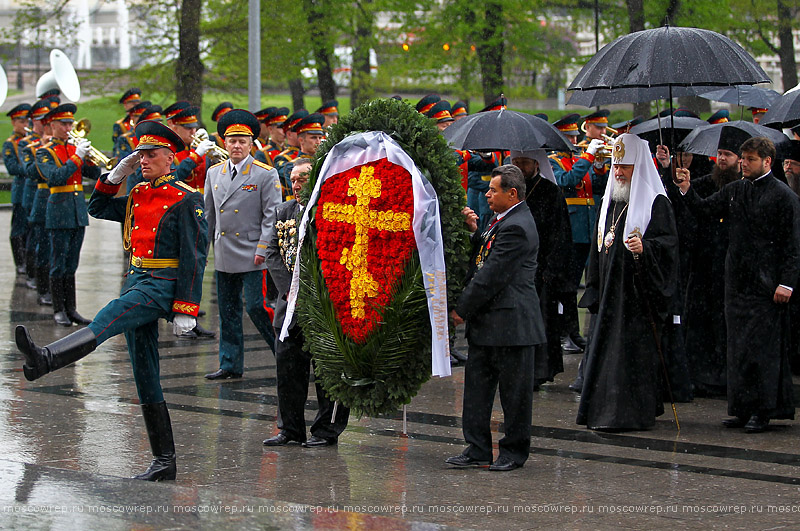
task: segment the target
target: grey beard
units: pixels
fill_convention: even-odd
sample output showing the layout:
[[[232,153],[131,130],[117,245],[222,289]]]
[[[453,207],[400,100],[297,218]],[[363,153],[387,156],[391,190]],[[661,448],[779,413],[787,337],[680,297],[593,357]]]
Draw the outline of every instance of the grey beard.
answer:
[[[611,199],[616,202],[621,202],[628,203],[630,199],[630,183],[621,184],[615,178],[612,186]]]

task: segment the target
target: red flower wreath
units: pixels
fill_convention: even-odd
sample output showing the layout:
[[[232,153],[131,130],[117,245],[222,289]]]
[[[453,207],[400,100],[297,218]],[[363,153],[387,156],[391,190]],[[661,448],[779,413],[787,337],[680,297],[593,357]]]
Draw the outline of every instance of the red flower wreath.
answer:
[[[406,264],[416,246],[411,223],[413,219],[413,195],[410,173],[403,168],[384,159],[352,168],[327,179],[321,187],[315,219],[317,229],[316,246],[324,278],[342,330],[357,343],[363,344],[377,323],[379,310],[389,303],[395,287],[404,273]]]

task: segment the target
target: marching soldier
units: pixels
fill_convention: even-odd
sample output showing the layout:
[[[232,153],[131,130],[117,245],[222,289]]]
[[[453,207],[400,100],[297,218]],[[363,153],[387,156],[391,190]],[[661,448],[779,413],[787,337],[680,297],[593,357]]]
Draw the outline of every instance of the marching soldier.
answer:
[[[549,157],[557,183],[562,189],[569,209],[574,253],[573,272],[574,285],[578,286],[584,270],[593,237],[597,213],[596,197],[604,190],[608,172],[604,164],[595,157],[605,143],[601,136],[606,131],[608,111],[600,110],[585,117],[587,138],[592,138],[584,153],[578,156],[565,152],[554,154]],[[585,349],[586,343],[580,332],[577,309],[577,293],[573,293],[571,297],[564,297],[564,320],[565,330],[562,339],[562,346],[566,352],[579,352]],[[579,133],[577,123],[580,118],[578,114],[569,114],[553,124],[575,144]]]
[[[322,104],[315,112],[321,114],[325,117],[323,128],[325,131],[331,125],[337,123],[339,119],[338,104],[338,100],[331,100]]]
[[[209,168],[205,201],[208,230],[214,246],[214,256],[220,323],[219,370],[204,377],[211,380],[242,377],[244,367],[244,341],[242,325],[242,296],[243,292],[248,314],[270,349],[274,349],[275,336],[272,327],[272,309],[267,307],[265,298],[267,275],[265,260],[268,238],[273,224],[275,208],[283,201],[277,170],[254,159],[250,154],[250,148],[260,129],[259,120],[250,112],[240,109],[233,109],[218,121],[217,132],[224,141],[230,158]]]
[[[133,87],[127,90],[122,96],[118,102],[124,106],[126,114],[124,117],[118,120],[113,124],[112,141],[112,145],[115,145],[119,136],[133,129],[135,122],[135,118],[131,113],[131,109],[136,105],[141,102],[141,89]]]
[[[20,157],[19,146],[20,141],[26,136],[26,128],[28,124],[28,114],[32,106],[28,104],[19,104],[6,114],[11,118],[13,133],[3,144],[3,158],[6,169],[13,179],[11,196],[12,210],[10,237],[11,248],[17,274],[25,274],[25,249],[27,229],[27,215],[23,209],[22,200],[25,178],[25,171]]]
[[[284,198],[291,196],[291,184],[289,180],[291,171],[291,166],[287,169],[283,168],[286,164],[294,160],[298,156],[300,149],[297,132],[293,130],[294,126],[310,114],[306,109],[301,109],[296,111],[286,119],[281,127],[285,135],[285,144],[286,148],[274,158],[274,165],[278,172],[281,179],[282,190]]]
[[[154,458],[148,469],[133,478],[148,481],[174,480],[176,476],[176,457],[171,423],[159,379],[158,320],[163,317],[172,320],[175,331],[192,330],[201,300],[203,275],[206,263],[207,231],[202,196],[171,173],[170,168],[175,153],[185,147],[177,135],[161,123],[144,121],[135,126],[140,141],[135,153],[125,158],[95,187],[88,207],[93,217],[121,222],[125,228],[124,248],[131,251],[131,263],[119,297],[105,306],[87,327],[43,347],[35,345],[24,325],[16,328],[16,344],[25,357],[24,375],[30,381],[82,359],[108,339],[121,333],[125,334],[146,429]],[[147,182],[138,184],[131,196],[115,197],[122,181],[140,163]]]
[[[48,183],[49,191],[45,215],[45,228],[50,234],[50,282],[55,322],[62,326],[85,325],[90,322],[76,311],[75,277],[88,218],[87,208],[82,183],[83,176],[98,180],[101,169],[85,160],[91,148],[91,141],[84,139],[79,141],[76,146],[67,142],[74,123],[74,117],[77,107],[72,104],[60,104],[45,116],[52,130],[52,139],[36,151],[36,168]]]
[[[24,147],[21,151],[22,159],[26,174],[25,187],[23,197],[23,203],[28,214],[28,244],[26,252],[28,277],[35,277],[35,284],[38,294],[37,302],[41,305],[52,305],[49,278],[49,238],[44,226],[44,216],[49,190],[46,181],[42,179],[36,167],[36,150],[50,140],[51,133],[49,125],[45,126],[45,117],[51,109],[57,107],[57,100],[51,99],[44,99],[34,104],[29,114],[32,126],[32,130]],[[42,190],[42,201],[38,208],[41,215],[37,215],[34,211],[37,195]]]

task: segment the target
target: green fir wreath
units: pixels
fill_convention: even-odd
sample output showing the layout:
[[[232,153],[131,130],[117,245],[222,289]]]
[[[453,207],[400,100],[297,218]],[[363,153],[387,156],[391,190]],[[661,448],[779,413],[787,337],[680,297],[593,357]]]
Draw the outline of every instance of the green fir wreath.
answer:
[[[402,405],[408,404],[431,375],[431,333],[426,299],[418,256],[416,250],[405,266],[405,273],[395,287],[388,305],[379,311],[379,324],[363,344],[357,344],[342,331],[326,286],[316,249],[315,206],[310,213],[310,221],[301,255],[300,288],[297,305],[297,319],[304,332],[305,346],[313,356],[316,376],[330,398],[350,408],[358,416],[392,414]],[[315,185],[326,154],[347,135],[369,131],[382,131],[391,136],[410,157],[436,191],[439,202],[446,269],[449,306],[453,306],[460,291],[466,270],[469,245],[468,234],[461,211],[465,205],[465,194],[454,154],[431,120],[406,103],[392,99],[377,99],[360,106],[331,127],[324,143],[318,148],[308,184],[303,193],[306,202]]]

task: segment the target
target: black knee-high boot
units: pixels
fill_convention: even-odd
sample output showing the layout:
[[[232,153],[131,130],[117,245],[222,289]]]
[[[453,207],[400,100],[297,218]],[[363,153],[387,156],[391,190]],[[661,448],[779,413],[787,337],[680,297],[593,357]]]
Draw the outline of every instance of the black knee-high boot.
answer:
[[[76,309],[76,295],[75,276],[70,276],[64,277],[64,284],[65,310],[68,317],[71,322],[80,325],[87,325],[92,321],[85,318],[78,313]]]
[[[53,305],[54,317],[55,322],[59,325],[68,327],[72,326],[72,322],[67,314],[65,310],[65,281],[64,277],[50,277],[51,293]]]
[[[42,376],[79,360],[96,349],[96,337],[90,328],[81,329],[44,347],[39,347],[34,344],[25,326],[19,325],[15,331],[15,339],[17,346],[26,359],[22,370],[27,380],[32,381]]]
[[[136,479],[150,481],[175,480],[176,476],[176,455],[170,419],[166,403],[162,402],[153,404],[141,404],[142,411],[150,444],[154,458],[147,470],[143,473],[132,477]]]
[[[39,305],[47,305],[49,306],[53,304],[50,288],[49,267],[36,267],[37,279],[37,287],[38,297],[37,301]]]

